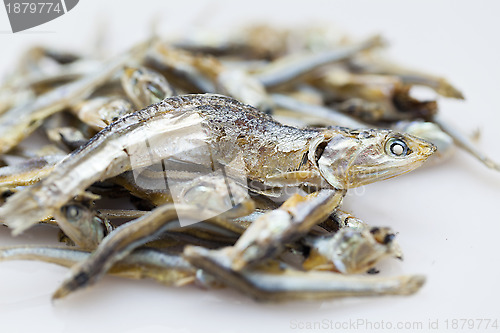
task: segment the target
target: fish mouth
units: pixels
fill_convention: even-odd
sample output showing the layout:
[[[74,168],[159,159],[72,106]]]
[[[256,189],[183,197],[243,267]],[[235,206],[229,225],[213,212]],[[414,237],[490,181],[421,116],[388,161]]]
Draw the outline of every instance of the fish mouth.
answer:
[[[348,187],[351,188],[360,186],[392,178],[409,172],[421,166],[427,159],[430,156],[436,151],[436,147],[431,144],[423,149],[421,148],[417,156],[399,161],[378,165],[366,166],[357,166],[352,169],[350,174],[349,185]]]
[[[352,188],[388,179],[401,175],[410,171],[417,167],[409,168],[402,166],[398,167],[383,168],[377,167],[365,167],[354,170],[355,176],[350,180],[349,184],[349,188]]]
[[[432,155],[437,149],[437,146],[431,142],[423,138],[416,136],[412,135],[408,135],[409,138],[410,136],[409,148],[415,152],[415,155],[420,156],[420,157],[425,159]]]
[[[421,148],[420,151],[421,154],[424,155],[424,158],[427,158],[437,151],[437,146],[430,142],[426,141],[425,140],[426,146],[425,148]]]

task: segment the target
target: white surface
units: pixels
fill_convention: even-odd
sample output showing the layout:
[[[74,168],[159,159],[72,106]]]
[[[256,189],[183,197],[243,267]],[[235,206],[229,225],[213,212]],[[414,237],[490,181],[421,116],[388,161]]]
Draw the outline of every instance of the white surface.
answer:
[[[135,281],[106,277],[93,288],[53,305],[49,298],[67,273],[66,269],[50,264],[31,262],[0,262],[0,332],[9,332],[257,332],[311,331],[297,328],[301,323],[320,322],[323,331],[335,331],[329,321],[345,323],[367,320],[373,323],[421,322],[427,332],[429,320],[439,320],[440,331],[445,329],[445,320],[490,318],[499,320],[500,272],[498,265],[500,222],[498,215],[500,174],[487,169],[460,151],[451,160],[392,180],[370,185],[345,199],[345,207],[372,225],[388,225],[400,232],[398,239],[405,253],[405,262],[387,262],[381,269],[387,274],[423,273],[429,280],[419,293],[410,297],[346,299],[312,303],[299,302],[279,305],[258,304],[232,291],[203,291],[193,288],[166,288],[151,281]],[[147,36],[151,19],[156,15],[161,19],[161,31],[165,33],[203,26],[209,27],[258,20],[271,23],[331,22],[360,38],[379,31],[391,42],[390,55],[398,61],[444,75],[465,92],[467,102],[441,101],[442,114],[466,132],[481,128],[481,148],[500,161],[499,125],[500,53],[498,37],[500,3],[491,1],[250,1],[243,2],[161,1],[88,1],[82,1],[68,14],[23,34],[0,33],[0,73],[11,66],[22,50],[33,43],[59,45],[80,49],[92,43],[99,18],[106,22],[111,40],[108,46],[113,50],[120,50]],[[0,229],[0,245],[42,242],[54,239],[55,233],[38,227],[13,241],[5,227]],[[0,8],[0,31],[10,31],[4,9]],[[362,326],[350,331],[373,331]],[[411,328],[396,331],[411,332]]]

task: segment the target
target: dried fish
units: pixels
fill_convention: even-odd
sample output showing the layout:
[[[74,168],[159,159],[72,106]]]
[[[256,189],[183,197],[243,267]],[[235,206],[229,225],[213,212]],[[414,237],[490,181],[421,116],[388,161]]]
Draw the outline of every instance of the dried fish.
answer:
[[[176,94],[174,90],[167,81],[164,76],[150,69],[143,67],[128,67],[124,69],[124,73],[121,78],[122,85],[127,95],[133,101],[136,110],[141,109],[150,105],[157,103],[165,98],[174,96]]]
[[[253,75],[267,88],[290,82],[298,77],[327,64],[346,60],[362,51],[384,45],[379,35],[360,43],[347,46],[344,48],[339,48],[329,51],[325,51],[321,53],[315,53],[303,55],[294,54],[288,57],[284,57],[280,58]]]
[[[180,227],[178,217],[181,213],[185,218],[198,219],[200,212],[199,208],[183,205],[163,205],[138,219],[122,226],[114,230],[98,247],[88,259],[72,267],[72,273],[70,278],[63,282],[62,286],[54,293],[53,298],[61,298],[81,288],[89,286],[103,275],[118,261],[126,257],[132,250],[157,238],[165,232],[171,229]],[[223,228],[226,226],[224,219],[215,216],[209,219],[211,222]]]
[[[155,249],[147,248],[142,248],[134,251],[127,256],[113,265],[109,270],[109,274],[127,278],[136,279],[150,278],[169,286],[179,286],[195,282],[196,276],[196,268],[192,267],[188,262],[178,255],[165,253]],[[23,246],[19,247],[0,248],[0,261],[9,260],[34,260],[57,264],[69,268],[89,258],[91,253],[83,250],[74,248],[60,247]]]
[[[211,56],[195,55],[183,50],[176,49],[162,43],[158,43],[150,55],[156,66],[171,68],[187,77],[192,84],[201,92],[210,93],[217,93],[230,96],[242,102],[253,106],[265,112],[270,111],[270,103],[264,87],[261,82],[245,71],[234,68],[227,68],[215,58]]]
[[[83,197],[78,200],[73,201],[62,207],[59,211],[54,214],[57,224],[65,234],[73,242],[80,248],[84,250],[94,250],[107,234],[111,231],[111,227],[109,223],[94,207],[93,201],[88,198]],[[98,199],[92,196],[91,199]]]
[[[359,296],[392,295],[409,295],[415,293],[425,282],[425,277],[419,275],[392,277],[348,276],[327,272],[305,272],[287,268],[270,270],[262,269],[248,270],[240,272],[232,270],[231,265],[224,253],[217,251],[210,251],[204,248],[188,246],[184,251],[185,258],[194,266],[199,268],[212,275],[225,284],[259,301],[287,301],[301,299],[320,299],[340,297]]]
[[[398,244],[394,241],[395,235],[389,228],[372,227],[374,228],[353,229],[348,226],[331,235],[307,239],[307,244],[311,246],[311,251],[307,259],[303,265],[306,270],[331,270],[346,274],[353,274],[366,272],[373,268],[380,260],[386,257],[394,257],[402,260],[402,253]]]
[[[444,78],[434,75],[415,70],[409,69],[404,67],[382,59],[372,54],[368,56],[366,55],[351,59],[351,65],[353,70],[358,73],[369,74],[379,74],[399,77],[404,84],[421,85],[429,87],[435,90],[439,94],[445,97],[449,97],[459,99],[464,99],[462,92],[455,87]]]
[[[324,126],[343,126],[357,129],[374,127],[372,125],[360,121],[341,112],[333,108],[303,102],[291,97],[281,94],[271,94],[273,101],[278,107],[283,108],[312,117],[314,122],[318,123]],[[415,120],[411,121],[398,121],[391,124],[391,129],[397,131],[404,132],[423,139],[432,143],[437,147],[436,155],[441,159],[450,156],[453,151],[453,139],[436,124],[432,122],[428,122],[420,120]]]
[[[0,117],[0,131],[2,135],[0,138],[0,153],[7,152],[36,129],[46,117],[60,111],[66,107],[76,104],[88,96],[95,89],[101,84],[108,80],[121,68],[132,59],[140,58],[149,44],[149,42],[136,46],[136,47],[120,57],[111,60],[93,73],[87,75],[76,81],[67,84],[40,96],[34,102],[11,109]]]
[[[385,130],[348,131],[344,129],[304,130],[281,125],[259,111],[228,98],[214,95],[190,95],[166,99],[158,104],[125,117],[105,128],[83,147],[72,154],[56,167],[49,176],[28,191],[13,195],[0,210],[0,216],[18,234],[36,222],[50,216],[70,199],[96,181],[110,178],[128,170],[154,164],[173,156],[184,164],[211,165],[214,160],[228,168],[239,177],[243,176],[250,181],[250,189],[257,191],[259,185],[278,188],[303,185],[341,189],[359,186],[407,172],[421,165],[436,150],[433,145],[414,137]],[[172,145],[160,145],[166,140],[172,140]]]
[[[53,295],[56,299],[93,284],[107,273],[132,278],[151,278],[168,285],[194,284],[204,287],[229,286],[258,300],[273,301],[371,295],[412,294],[422,286],[426,279],[419,275],[392,277],[354,276],[363,273],[373,273],[378,262],[388,257],[403,258],[392,228],[373,227],[342,209],[341,204],[350,189],[404,174],[422,165],[437,149],[439,157],[449,156],[454,145],[461,147],[490,168],[500,170],[500,166],[478,150],[468,139],[439,117],[437,101],[413,98],[412,87],[426,85],[442,96],[463,99],[463,94],[446,80],[438,76],[405,68],[382,59],[377,51],[384,43],[379,35],[356,43],[328,28],[315,26],[284,29],[261,25],[200,40],[197,33],[181,40],[161,40],[157,35],[113,59],[101,63],[99,57],[38,47],[28,50],[0,90],[0,219],[15,235],[40,222],[59,228],[67,247],[0,247],[0,260],[24,259],[51,262],[71,268],[70,275]],[[26,149],[21,141],[29,136],[35,147]]]
[[[317,224],[324,219],[334,210],[338,207],[346,191],[327,190],[323,190],[304,197],[296,195],[287,200],[279,209],[273,210],[261,216],[254,222],[250,226],[233,247],[219,250],[226,253],[231,262],[231,268],[235,270],[239,271],[250,265],[254,265],[261,262],[265,259],[274,257],[282,251],[284,245],[294,241],[309,231],[313,225]]]
[[[138,247],[158,238],[168,230],[173,238],[185,235],[189,235],[198,239],[205,239],[212,242],[228,242],[233,243],[245,231],[242,227],[227,220],[228,217],[246,215],[253,210],[253,202],[249,199],[246,191],[227,183],[225,179],[215,176],[209,177],[205,176],[195,180],[184,186],[183,191],[173,199],[176,204],[168,204],[161,206],[133,221],[125,224],[113,231],[97,248],[89,259],[74,267],[72,275],[55,294],[56,298],[64,297],[70,292],[92,283],[105,273],[116,262]],[[181,228],[187,219],[194,221],[206,220],[191,227]],[[84,234],[91,234],[93,230],[89,231],[83,230]],[[227,186],[233,187],[228,192]],[[223,201],[230,197],[230,202]]]
[[[62,160],[66,155],[47,155],[42,157],[33,158],[15,165],[2,167],[0,169],[0,186],[6,186],[11,187],[31,185],[38,182],[49,174],[53,170],[54,166]]]

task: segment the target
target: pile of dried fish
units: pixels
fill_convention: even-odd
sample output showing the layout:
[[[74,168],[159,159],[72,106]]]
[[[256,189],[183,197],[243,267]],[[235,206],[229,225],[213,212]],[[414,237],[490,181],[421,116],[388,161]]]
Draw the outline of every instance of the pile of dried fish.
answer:
[[[56,299],[97,282],[106,273],[132,278],[151,278],[173,287],[194,284],[207,288],[232,287],[258,300],[282,300],[415,293],[426,279],[419,275],[391,277],[375,277],[377,263],[386,257],[403,258],[393,231],[385,227],[371,227],[339,207],[349,189],[401,175],[422,165],[435,151],[442,157],[449,154],[454,144],[466,150],[490,168],[500,167],[475,148],[471,141],[437,116],[437,102],[419,100],[410,95],[413,86],[426,86],[445,97],[462,99],[463,95],[443,78],[398,66],[383,59],[378,51],[386,45],[378,35],[356,43],[317,28],[290,30],[257,25],[232,36],[210,40],[196,37],[166,41],[156,36],[109,60],[40,47],[29,50],[0,88],[0,220],[16,235],[38,223],[59,228],[64,246],[29,246],[0,248],[0,260],[40,260],[70,267],[71,273],[54,295]],[[124,209],[109,209],[109,199],[120,199]]]

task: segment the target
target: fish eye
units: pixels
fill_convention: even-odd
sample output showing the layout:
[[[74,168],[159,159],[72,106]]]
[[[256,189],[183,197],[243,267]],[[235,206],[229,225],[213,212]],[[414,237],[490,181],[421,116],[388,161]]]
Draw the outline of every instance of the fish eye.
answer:
[[[79,219],[82,213],[80,207],[76,205],[70,205],[65,207],[65,215],[67,219],[71,221],[75,221]]]
[[[158,102],[162,100],[166,97],[165,91],[158,85],[154,83],[148,83],[146,87],[152,95],[152,99],[154,102]]]
[[[393,156],[400,157],[408,155],[410,151],[407,145],[403,140],[395,138],[390,138],[387,142],[385,147],[386,153]]]
[[[396,236],[396,235],[392,233],[385,235],[384,239],[383,240],[383,244],[387,245],[388,244],[394,240]]]

